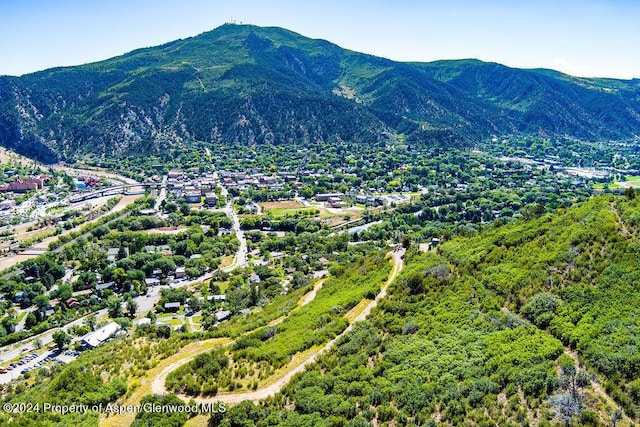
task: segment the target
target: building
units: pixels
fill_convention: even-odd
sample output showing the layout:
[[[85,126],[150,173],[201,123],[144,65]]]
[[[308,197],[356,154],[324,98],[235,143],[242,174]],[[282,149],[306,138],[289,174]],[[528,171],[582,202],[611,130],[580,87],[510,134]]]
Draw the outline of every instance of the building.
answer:
[[[231,312],[227,310],[221,310],[223,311],[218,311],[215,313],[214,314],[218,322],[222,321],[230,317],[231,316]]]
[[[174,277],[177,279],[185,277],[186,275],[185,267],[183,266],[177,266],[174,273]]]
[[[315,198],[317,202],[324,202],[328,201],[330,197],[340,197],[344,195],[341,193],[329,193],[327,194],[317,194]]]
[[[93,349],[103,344],[111,339],[120,328],[118,324],[114,322],[111,322],[106,325],[92,332],[87,334],[82,338],[81,342],[84,347]]]
[[[332,208],[340,208],[346,206],[346,204],[340,197],[332,196],[327,199],[327,201]]]
[[[219,200],[216,194],[214,193],[206,193],[205,196],[205,201],[207,205],[211,206],[215,206]]]
[[[149,287],[160,285],[160,280],[157,278],[149,277],[151,278],[145,278],[145,284]]]
[[[438,246],[440,243],[440,239],[438,238],[432,238],[432,240],[430,244],[429,243],[430,248],[434,248]]]
[[[120,248],[108,248],[107,254],[107,258],[110,263],[115,263],[116,259],[117,260],[120,253]],[[130,253],[129,254],[129,250],[126,246],[124,249],[124,254],[128,257]]]
[[[164,308],[166,312],[175,312],[179,311],[180,307],[180,302],[170,302],[164,304]]]
[[[183,173],[177,170],[170,170],[168,174],[168,179],[183,179],[184,176]]]
[[[145,317],[134,322],[135,325],[139,327],[139,326],[150,325],[151,323],[151,319]]]
[[[192,191],[185,193],[185,199],[187,203],[191,203],[192,204],[196,203],[200,203],[201,199],[201,195],[200,192]]]
[[[96,284],[96,286],[95,287],[96,291],[101,291],[114,288],[114,282],[108,282],[104,283]]]
[[[52,177],[48,175],[41,175],[35,178],[31,178],[21,179],[19,178],[9,184],[5,184],[0,186],[0,191],[9,191],[18,193],[22,193],[33,190],[37,191],[39,189],[43,188],[44,184]]]

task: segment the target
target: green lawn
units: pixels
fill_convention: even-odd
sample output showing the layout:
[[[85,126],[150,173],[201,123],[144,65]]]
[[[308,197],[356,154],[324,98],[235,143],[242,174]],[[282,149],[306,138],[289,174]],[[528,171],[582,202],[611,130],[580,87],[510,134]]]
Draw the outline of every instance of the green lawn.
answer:
[[[267,210],[275,217],[280,217],[289,215],[292,216],[298,213],[303,213],[308,211],[315,212],[315,209],[315,208],[304,207],[302,208],[274,208]],[[316,216],[315,213],[311,216]]]
[[[615,183],[609,183],[607,184],[609,189],[614,189],[621,188],[621,186],[619,184]],[[602,190],[606,184],[600,183],[597,183],[593,184],[592,188]]]

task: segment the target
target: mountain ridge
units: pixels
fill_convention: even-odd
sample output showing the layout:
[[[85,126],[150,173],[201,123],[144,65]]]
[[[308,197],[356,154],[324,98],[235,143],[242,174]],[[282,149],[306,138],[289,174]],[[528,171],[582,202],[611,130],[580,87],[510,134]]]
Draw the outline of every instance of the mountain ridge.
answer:
[[[58,67],[17,77],[0,76],[0,145],[44,161],[71,160],[87,155],[104,157],[161,155],[198,141],[213,144],[321,144],[332,140],[377,145],[404,135],[409,146],[465,147],[493,135],[525,134],[593,140],[605,139],[635,139],[640,135],[640,80],[575,78],[552,70],[523,70],[473,59],[426,62],[398,62],[348,50],[322,39],[311,39],[281,28],[226,24],[211,31],[154,47],[143,48],[106,60],[78,66]]]

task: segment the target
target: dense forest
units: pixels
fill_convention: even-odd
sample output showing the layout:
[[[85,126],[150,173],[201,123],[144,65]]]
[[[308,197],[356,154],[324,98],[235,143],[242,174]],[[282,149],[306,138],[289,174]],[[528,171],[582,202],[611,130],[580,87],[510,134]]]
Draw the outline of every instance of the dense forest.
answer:
[[[136,50],[122,56],[82,66],[51,69],[19,77],[0,76],[0,145],[47,162],[79,160],[84,157],[109,158],[158,156],[166,160],[197,145],[237,147],[252,146],[309,148],[318,144],[347,143],[380,148],[404,135],[410,147],[467,148],[492,136],[517,135],[556,137],[593,141],[607,139],[632,140],[640,135],[638,82],[609,79],[580,79],[547,70],[518,70],[496,64],[470,60],[423,63],[402,63],[349,51],[322,40],[314,40],[280,28],[264,28],[246,25],[226,25],[200,35],[150,48]]]

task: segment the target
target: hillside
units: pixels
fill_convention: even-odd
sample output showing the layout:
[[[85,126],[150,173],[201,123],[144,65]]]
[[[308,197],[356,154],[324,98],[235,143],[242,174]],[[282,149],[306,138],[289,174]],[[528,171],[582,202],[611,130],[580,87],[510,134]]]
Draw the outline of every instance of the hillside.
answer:
[[[366,319],[347,328],[348,314],[364,305],[356,303],[381,286],[391,267],[380,254],[367,258],[344,253],[345,261],[332,277],[315,285],[277,298],[248,317],[237,317],[209,333],[175,333],[168,338],[138,328],[130,337],[121,337],[84,355],[68,365],[39,373],[36,382],[27,379],[6,394],[6,402],[80,404],[116,402],[129,405],[160,399],[181,405],[194,395],[204,402],[238,402],[247,396],[266,395],[274,381],[341,331],[346,331],[329,350],[321,354],[273,397],[256,404],[245,400],[223,413],[201,414],[192,425],[221,425],[290,426],[450,425],[551,426],[561,425],[636,426],[640,412],[640,382],[637,268],[640,198],[604,196],[526,221],[488,229],[473,236],[455,238],[424,254],[413,244],[404,256],[404,267],[387,291]],[[90,412],[60,416],[46,412],[17,414],[7,425],[130,425],[143,425],[156,415],[148,413],[103,416]],[[179,395],[157,396],[151,384],[157,380]],[[188,415],[176,414],[171,425],[185,425]],[[9,414],[1,414],[0,421],[8,421]]]
[[[254,144],[301,146],[343,141],[367,144],[385,143],[403,133],[410,145],[467,146],[477,139],[503,134],[528,134],[570,137],[587,140],[636,138],[640,133],[640,84],[639,80],[581,79],[548,70],[521,70],[475,60],[445,61],[430,63],[401,63],[346,50],[326,41],[310,39],[280,28],[264,28],[242,25],[225,25],[210,32],[92,64],[47,70],[19,77],[0,76],[0,145],[45,161],[69,160],[86,155],[114,157],[155,155],[167,157],[195,141],[228,146]]]
[[[221,425],[453,425],[549,426],[556,425],[631,425],[638,420],[640,389],[637,310],[640,293],[637,284],[638,200],[599,197],[566,210],[486,231],[475,236],[457,238],[426,254],[412,249],[406,255],[407,266],[372,316],[340,341],[336,347],[291,382],[282,393],[258,406],[246,401],[217,420]]]

